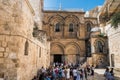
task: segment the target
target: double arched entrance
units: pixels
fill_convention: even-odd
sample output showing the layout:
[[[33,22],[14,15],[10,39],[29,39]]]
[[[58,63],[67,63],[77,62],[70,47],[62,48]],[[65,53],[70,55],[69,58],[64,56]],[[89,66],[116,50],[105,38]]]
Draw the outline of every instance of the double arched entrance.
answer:
[[[80,48],[78,44],[74,42],[71,42],[66,44],[62,43],[51,43],[51,63],[57,62],[60,63],[79,63],[80,61]]]

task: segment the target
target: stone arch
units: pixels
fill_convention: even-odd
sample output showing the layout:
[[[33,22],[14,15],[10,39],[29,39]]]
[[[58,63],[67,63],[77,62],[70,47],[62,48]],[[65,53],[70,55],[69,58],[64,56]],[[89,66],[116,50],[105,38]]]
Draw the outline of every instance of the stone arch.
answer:
[[[92,22],[90,21],[86,21],[85,24],[87,33],[88,32],[90,32],[93,26],[94,26]]]
[[[65,61],[68,63],[79,63],[80,61],[80,49],[79,45],[75,42],[71,42],[67,44],[65,48],[65,56],[66,54]]]
[[[64,45],[60,43],[52,43],[51,46],[51,54],[64,54]]]
[[[67,27],[64,27],[65,29],[64,28],[65,32],[63,33],[66,33],[65,36],[71,38],[77,37],[78,32],[77,34],[78,30],[79,32],[79,26],[78,28],[79,24],[79,18],[77,16],[73,15],[69,15],[65,17],[65,26]],[[73,29],[71,31],[70,27],[70,24],[73,24]]]
[[[104,53],[105,47],[105,41],[101,39],[97,39],[97,41],[96,39],[94,43],[95,51],[95,52],[102,53]]]
[[[64,23],[64,17],[60,15],[56,14],[58,15],[51,16],[48,21],[49,23],[49,25],[53,25],[53,26],[57,24],[58,23],[60,23],[62,26]]]
[[[87,23],[89,23],[93,26],[94,26],[93,22],[89,20],[87,21],[85,21],[85,25],[87,25]]]
[[[51,33],[55,38],[59,38],[63,37],[64,33],[63,34],[64,29],[63,25],[64,27],[64,20],[63,16],[62,16],[58,14],[56,15],[54,15],[50,17],[48,21],[49,23],[50,28],[49,26],[50,29],[49,29]],[[59,29],[56,28],[56,25],[59,24]],[[51,32],[52,31],[54,32]]]
[[[74,42],[72,42],[68,43],[65,47],[65,54],[75,54],[79,54],[80,50],[80,48],[78,44]],[[70,53],[69,52],[70,50]]]
[[[75,23],[73,24],[78,26],[80,22],[79,23],[79,18],[75,15],[69,15],[65,17],[65,24],[68,25],[71,23]]]

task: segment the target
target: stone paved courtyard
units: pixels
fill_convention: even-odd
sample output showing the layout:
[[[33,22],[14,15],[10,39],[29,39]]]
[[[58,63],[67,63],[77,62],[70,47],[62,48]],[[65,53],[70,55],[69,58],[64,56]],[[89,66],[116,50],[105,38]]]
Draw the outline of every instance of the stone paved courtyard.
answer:
[[[95,69],[95,74],[94,78],[90,77],[89,76],[88,80],[105,80],[105,79],[103,75],[105,71],[105,69]],[[117,78],[116,76],[115,80],[120,80],[120,78]]]

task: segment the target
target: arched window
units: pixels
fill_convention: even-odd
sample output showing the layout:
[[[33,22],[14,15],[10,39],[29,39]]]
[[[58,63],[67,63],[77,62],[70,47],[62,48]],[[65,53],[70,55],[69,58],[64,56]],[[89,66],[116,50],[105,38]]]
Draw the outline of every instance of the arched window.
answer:
[[[60,32],[60,24],[58,22],[55,26],[55,32]]]
[[[102,54],[103,50],[103,45],[101,41],[98,41],[96,45],[97,49],[97,52],[101,52]]]
[[[91,24],[89,23],[87,23],[87,32],[90,32],[91,30]]]
[[[27,40],[25,43],[25,48],[24,55],[28,55],[28,50],[29,44]]]
[[[73,32],[73,28],[74,26],[71,22],[69,25],[69,32]]]

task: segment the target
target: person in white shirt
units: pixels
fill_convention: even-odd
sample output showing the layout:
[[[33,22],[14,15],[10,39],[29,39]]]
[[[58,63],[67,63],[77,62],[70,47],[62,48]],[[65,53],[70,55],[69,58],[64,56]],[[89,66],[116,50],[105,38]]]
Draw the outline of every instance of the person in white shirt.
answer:
[[[73,76],[74,80],[76,80],[77,76],[77,71],[75,67],[73,70]]]
[[[66,76],[67,80],[71,79],[70,78],[70,68],[68,66],[66,70],[67,71]]]

